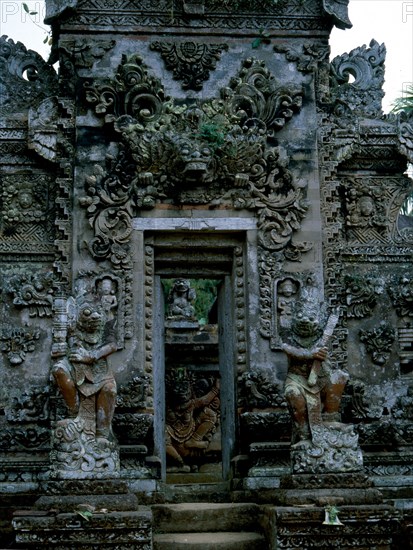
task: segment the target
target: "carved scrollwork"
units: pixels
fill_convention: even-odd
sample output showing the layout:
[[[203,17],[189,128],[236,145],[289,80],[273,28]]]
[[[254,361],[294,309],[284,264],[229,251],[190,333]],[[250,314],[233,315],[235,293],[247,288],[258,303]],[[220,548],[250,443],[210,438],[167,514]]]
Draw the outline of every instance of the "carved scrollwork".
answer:
[[[377,281],[374,281],[370,278],[364,278],[353,275],[346,275],[344,279],[345,289],[345,299],[347,307],[347,318],[363,318],[372,314],[373,309],[377,302],[377,295],[381,294],[382,289]]]
[[[386,50],[384,44],[380,45],[373,39],[368,46],[364,45],[340,56],[334,58],[331,64],[331,84],[335,98],[348,105],[353,112],[373,117],[381,114],[381,100],[384,95],[382,88],[384,81],[384,65]],[[350,75],[354,78],[354,82],[350,82]]]
[[[34,386],[29,389],[25,390],[19,395],[15,395],[11,397],[9,404],[5,409],[5,415],[8,422],[14,423],[43,421],[48,419],[49,395],[49,387],[38,387]]]
[[[29,105],[34,106],[47,97],[57,92],[57,76],[53,67],[45,62],[41,56],[32,50],[27,50],[25,46],[19,42],[16,43],[12,40],[3,35],[0,39],[0,83],[2,91],[0,95],[0,113],[12,112],[16,110],[27,109]]]
[[[35,343],[40,337],[40,332],[38,329],[14,327],[10,325],[4,325],[0,334],[0,349],[7,357],[10,365],[14,367],[21,365],[25,361],[27,354],[35,351],[36,344]]]
[[[278,44],[274,46],[274,51],[285,54],[286,59],[290,62],[296,63],[297,69],[302,72],[306,73],[315,71],[318,67],[319,63],[328,60],[330,50],[329,47],[324,46],[317,46],[312,43],[304,43],[301,50],[297,50],[282,44]]]
[[[29,112],[28,121],[29,128],[28,135],[28,148],[34,151],[40,156],[45,159],[55,163],[59,161],[63,157],[73,154],[73,148],[66,132],[61,131],[62,125],[66,130],[73,121],[73,111],[70,105],[64,104],[64,101],[60,100],[56,97],[51,97],[46,99],[36,108],[30,108]]]
[[[403,276],[399,281],[397,285],[392,286],[389,290],[393,303],[396,309],[397,314],[401,317],[413,317],[413,279],[408,277]]]
[[[46,449],[49,447],[50,437],[50,431],[48,427],[32,425],[22,427],[18,427],[0,428],[0,450],[5,451],[28,451]]]
[[[377,403],[377,399],[374,398],[366,392],[366,384],[360,380],[355,380],[350,383],[351,403],[351,414],[353,418],[359,420],[363,419],[372,420],[377,420],[381,418],[383,413],[383,407],[381,403]]]
[[[408,116],[404,113],[400,114],[399,134],[400,148],[402,153],[408,158],[409,162],[413,162],[413,119],[412,115]]]
[[[360,340],[365,346],[367,351],[371,356],[373,362],[379,365],[384,365],[387,361],[389,359],[392,346],[395,340],[395,331],[389,324],[384,321],[382,321],[378,327],[372,330],[360,330]]]
[[[268,145],[275,134],[301,108],[302,90],[292,85],[279,85],[263,63],[252,58],[245,60],[237,78],[233,78],[228,87],[223,89],[219,99],[208,100],[196,106],[178,105],[166,97],[160,82],[149,74],[140,56],[124,57],[114,81],[100,85],[86,84],[86,98],[97,114],[112,122],[122,141],[120,152],[117,158],[109,158],[106,170],[100,166],[95,167],[94,173],[86,178],[86,195],[79,200],[86,209],[95,234],[89,245],[92,254],[99,259],[109,258],[115,268],[128,268],[130,264],[128,243],[131,232],[131,219],[139,209],[149,209],[162,201],[180,204],[232,204],[233,208],[256,210],[259,215],[260,243],[265,249],[279,251],[290,245],[297,255],[304,245],[291,243],[293,233],[298,230],[308,207],[302,189],[295,185],[284,154],[280,149]]]
[[[210,71],[215,69],[217,61],[221,58],[221,52],[228,49],[228,45],[223,43],[219,44],[206,44],[189,41],[181,43],[162,42],[156,41],[151,44],[151,49],[160,52],[163,59],[168,70],[172,70],[174,79],[181,80],[183,89],[201,90],[204,81],[208,80]]]
[[[244,373],[241,379],[241,390],[242,394],[241,398],[241,402],[245,402],[245,406],[248,410],[272,408],[276,408],[281,407],[286,408],[286,403],[279,383],[270,380],[263,372],[256,370],[251,370]]]
[[[75,90],[74,86],[75,78],[78,69],[87,68],[91,68],[95,62],[102,58],[106,52],[113,48],[116,42],[113,40],[93,40],[88,39],[68,40],[59,40],[59,52],[60,72],[59,77],[61,81],[62,87],[67,93],[74,94]]]
[[[53,290],[54,276],[51,271],[46,273],[40,273],[33,275],[29,274],[17,275],[12,275],[6,284],[6,289],[13,297],[13,304],[19,308],[28,308],[30,317],[51,317],[53,304]]]
[[[137,375],[130,382],[119,387],[117,398],[117,407],[119,408],[134,409],[145,406],[148,388],[148,376],[144,375]]]

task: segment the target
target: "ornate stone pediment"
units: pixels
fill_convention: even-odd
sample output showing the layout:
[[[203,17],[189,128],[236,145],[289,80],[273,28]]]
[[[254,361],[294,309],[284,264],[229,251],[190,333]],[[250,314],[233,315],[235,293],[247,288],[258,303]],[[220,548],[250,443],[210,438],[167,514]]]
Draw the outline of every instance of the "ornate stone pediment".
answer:
[[[57,75],[53,67],[45,62],[39,54],[31,50],[27,50],[21,42],[15,42],[3,35],[0,39],[0,85],[1,89],[0,100],[0,114],[18,112],[27,110],[29,105],[33,107],[37,105],[45,98],[57,92]]]
[[[381,101],[384,95],[383,89],[384,77],[384,64],[386,53],[385,45],[372,40],[368,47],[364,45],[333,59],[331,66],[330,80],[333,94],[336,100],[343,104],[354,113],[370,117],[375,117],[381,114]]]
[[[212,207],[229,205],[236,209],[249,209],[257,212],[261,246],[269,250],[282,250],[290,242],[293,231],[298,230],[307,208],[302,189],[297,187],[289,170],[286,154],[275,144],[274,136],[301,108],[303,91],[295,85],[279,83],[262,62],[251,58],[245,60],[237,77],[233,78],[228,87],[221,89],[220,97],[195,103],[190,101],[179,103],[167,97],[159,80],[151,76],[139,55],[124,57],[115,79],[111,82],[86,84],[86,98],[98,116],[103,116],[119,135],[119,152],[117,156],[108,158],[107,167],[96,166],[93,174],[86,178],[86,195],[81,198],[81,204],[87,208],[88,217],[96,237],[89,243],[93,256],[100,259],[109,258],[116,267],[127,267],[129,262],[126,246],[131,232],[131,220],[140,209],[152,209],[158,203],[201,205]]]

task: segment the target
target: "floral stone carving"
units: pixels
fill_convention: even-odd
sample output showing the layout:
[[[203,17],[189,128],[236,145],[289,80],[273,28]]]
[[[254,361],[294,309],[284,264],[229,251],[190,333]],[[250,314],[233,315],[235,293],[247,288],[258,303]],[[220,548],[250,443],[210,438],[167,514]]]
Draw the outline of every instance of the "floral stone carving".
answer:
[[[334,58],[331,64],[331,85],[334,97],[343,102],[354,112],[370,116],[376,116],[381,114],[381,101],[384,94],[382,87],[384,82],[384,65],[386,49],[384,44],[380,45],[373,39],[368,46],[364,45],[338,57]],[[350,83],[350,76],[354,76],[354,81]]]
[[[168,70],[172,70],[174,79],[178,80],[182,80],[182,89],[202,90],[203,81],[208,80],[210,71],[215,69],[217,61],[220,59],[221,52],[228,49],[228,44],[206,44],[189,41],[181,43],[159,42],[158,41],[151,44],[151,49],[160,52],[163,59]]]
[[[9,404],[5,409],[5,415],[8,422],[16,423],[27,422],[35,422],[48,420],[49,414],[49,387],[35,387],[25,390],[19,395],[13,395],[10,400]]]
[[[40,331],[36,329],[15,327],[7,325],[2,328],[0,335],[0,348],[2,352],[6,354],[10,365],[14,367],[21,365],[25,361],[27,354],[35,351],[35,342],[40,338]]]
[[[7,291],[13,295],[13,304],[20,308],[28,308],[30,317],[51,317],[53,304],[53,290],[54,276],[51,271],[46,273],[40,273],[33,275],[29,274],[19,275],[13,275],[8,281],[6,285]]]
[[[119,468],[119,456],[116,442],[112,432],[112,422],[116,401],[116,384],[113,374],[109,368],[106,358],[117,350],[115,327],[116,322],[115,315],[117,304],[116,296],[112,292],[112,280],[104,278],[98,286],[95,294],[79,293],[76,299],[57,299],[55,308],[57,315],[52,352],[54,362],[52,373],[65,401],[68,411],[68,418],[57,422],[53,434],[52,463],[55,476],[63,478],[78,478],[114,476]]]
[[[382,321],[379,327],[372,330],[360,330],[360,341],[364,343],[367,351],[371,355],[373,362],[379,365],[384,365],[387,361],[389,359],[392,346],[395,340],[395,330],[386,322]]]
[[[397,285],[392,286],[390,289],[390,293],[392,298],[393,304],[395,306],[397,314],[401,317],[413,317],[413,279],[403,276],[399,281]]]
[[[281,250],[290,243],[293,232],[298,230],[308,207],[302,189],[297,187],[287,167],[287,160],[282,150],[271,145],[274,135],[301,107],[303,91],[292,84],[278,84],[263,63],[251,58],[245,61],[237,79],[231,80],[230,86],[221,90],[220,98],[205,101],[195,106],[188,104],[177,105],[165,96],[163,88],[158,80],[150,75],[139,56],[132,56],[123,60],[115,80],[105,84],[86,85],[86,98],[99,116],[105,115],[105,120],[113,124],[121,139],[120,154],[115,158],[109,158],[106,169],[96,165],[94,174],[86,178],[86,195],[79,201],[86,209],[95,237],[88,243],[92,254],[97,259],[109,258],[114,266],[120,268],[130,266],[128,243],[131,232],[131,219],[140,209],[150,209],[160,202],[171,202],[175,204],[228,204],[237,209],[251,209],[259,213],[260,244],[270,250]]]
[[[291,451],[293,473],[312,473],[343,472],[356,470],[362,468],[362,457],[357,438],[352,425],[340,424],[340,407],[342,394],[348,378],[347,374],[338,369],[334,369],[328,357],[327,347],[339,317],[334,311],[325,322],[320,313],[320,305],[313,300],[309,301],[304,298],[298,302],[294,313],[290,340],[281,345],[288,357],[289,365],[285,386],[285,395],[293,423],[293,437]]]
[[[21,42],[16,43],[12,40],[3,35],[0,39],[0,113],[17,112],[28,109],[28,106],[36,106],[45,98],[56,93],[58,88],[57,75],[53,67],[45,62],[39,54],[31,50],[27,50]]]
[[[369,278],[364,278],[354,275],[347,275],[344,277],[347,311],[347,318],[363,318],[371,315],[374,308],[377,302],[377,297],[382,291],[378,283]]]

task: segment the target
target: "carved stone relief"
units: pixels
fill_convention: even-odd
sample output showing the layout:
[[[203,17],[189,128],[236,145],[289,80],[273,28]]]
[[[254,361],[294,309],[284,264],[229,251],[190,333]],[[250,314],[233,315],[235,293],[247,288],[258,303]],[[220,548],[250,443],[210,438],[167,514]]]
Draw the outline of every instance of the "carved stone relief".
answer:
[[[38,329],[30,327],[22,328],[8,324],[4,324],[1,330],[0,337],[1,344],[0,345],[2,353],[7,357],[9,366],[16,367],[22,364],[26,360],[27,355],[34,352],[36,348],[36,342],[40,337],[40,332]]]
[[[278,381],[271,380],[269,376],[265,376],[265,373],[257,369],[250,369],[243,374],[240,385],[241,395],[239,401],[244,408],[250,411],[263,410],[261,409],[286,408],[286,404],[282,389]]]
[[[104,115],[107,121],[112,121],[125,146],[117,159],[112,160],[107,170],[97,165],[94,174],[86,179],[86,196],[81,198],[81,204],[86,207],[95,236],[89,244],[92,254],[99,259],[110,258],[115,267],[129,266],[127,246],[131,231],[131,212],[141,209],[150,209],[163,200],[189,204],[230,203],[237,209],[253,209],[259,211],[260,237],[263,247],[279,251],[288,245],[307,209],[302,190],[296,187],[286,166],[287,162],[279,148],[267,147],[267,142],[301,107],[302,92],[295,87],[279,86],[262,62],[251,59],[245,60],[239,79],[221,91],[221,99],[204,101],[199,107],[175,106],[171,100],[166,101],[161,83],[150,76],[139,56],[123,59],[116,81],[102,85],[90,85],[86,87],[87,99],[94,107],[97,114]],[[128,89],[128,75],[132,72],[140,78],[128,95],[120,90]],[[253,84],[258,78],[267,84],[258,88]]]
[[[24,390],[22,394],[12,396],[9,401],[9,405],[5,409],[5,414],[7,421],[12,423],[35,422],[48,420],[49,416],[49,387],[33,386],[30,389]]]
[[[345,291],[345,303],[347,306],[346,312],[347,318],[363,318],[372,314],[373,310],[377,303],[377,296],[383,292],[383,290],[380,285],[379,281],[375,281],[370,278],[366,278],[355,275],[345,275],[344,279]]]
[[[385,364],[389,358],[391,349],[395,339],[395,331],[389,324],[382,320],[379,327],[372,330],[360,330],[360,341],[365,344],[367,351],[371,356],[374,363],[381,365]]]
[[[331,63],[331,86],[333,90],[333,96],[335,96],[351,108],[352,112],[369,116],[376,116],[381,114],[381,101],[384,94],[382,87],[384,82],[384,63],[386,52],[384,44],[380,45],[373,39],[368,47],[364,46],[354,49],[348,54],[344,54],[333,59]],[[349,83],[349,78],[351,74],[354,78],[354,82]]]
[[[112,422],[116,400],[116,383],[106,358],[118,349],[119,334],[116,329],[119,323],[118,314],[120,299],[120,287],[118,278],[103,273],[93,276],[85,274],[78,278],[76,288],[76,298],[57,299],[55,309],[56,314],[52,352],[53,364],[52,373],[66,404],[68,417],[57,422],[53,432],[51,457],[54,476],[62,478],[80,478],[114,476],[119,469],[119,454],[112,430]],[[73,452],[77,449],[81,449],[81,453]]]
[[[76,40],[59,40],[59,53],[60,69],[59,76],[60,82],[64,87],[67,95],[74,95],[75,91],[74,85],[76,77],[80,69],[88,68],[92,68],[95,62],[99,60],[110,50],[115,46],[116,40],[96,40],[78,39]]]
[[[304,3],[300,0],[287,1],[280,0],[275,3],[268,0],[238,0],[234,10],[234,4],[226,0],[208,0],[203,11],[200,2],[193,0],[180,3],[175,1],[171,4],[170,0],[162,0],[156,3],[146,0],[140,6],[139,12],[130,8],[130,2],[118,3],[106,0],[94,0],[90,2],[78,0],[76,16],[68,21],[73,25],[88,25],[136,27],[171,27],[171,8],[173,8],[173,24],[182,28],[216,28],[226,30],[262,29],[306,30],[329,29],[331,25],[330,18],[324,16],[330,14],[332,22],[341,28],[349,26],[346,3],[339,0],[327,0],[323,2],[309,1]],[[261,17],[251,16],[258,13]]]
[[[8,279],[5,285],[5,289],[13,298],[13,304],[19,309],[27,308],[29,312],[29,317],[52,317],[54,273],[50,272],[44,273],[38,273],[34,275],[29,274],[13,275]]]
[[[54,202],[56,198],[56,189],[51,175],[42,173],[21,173],[10,175],[3,175],[0,181],[2,200],[0,226],[3,237],[0,247],[0,252],[4,254],[12,252],[20,254],[36,252],[41,260],[42,255],[52,254],[54,250],[54,240],[56,236]]]
[[[0,100],[0,114],[20,112],[28,109],[29,105],[34,106],[38,104],[46,97],[57,93],[57,76],[54,68],[46,63],[40,55],[33,51],[28,49],[20,42],[16,43],[12,40],[3,35],[0,39],[0,63],[1,71],[0,82],[2,89]]]
[[[219,426],[220,410],[219,378],[202,376],[190,373],[185,368],[178,368],[169,370],[166,377],[166,451],[170,472],[190,472],[209,449],[214,435]]]
[[[165,63],[166,68],[173,71],[173,77],[177,80],[181,80],[183,89],[201,90],[204,81],[208,80],[210,71],[215,69],[217,61],[220,59],[222,51],[227,50],[228,44],[205,44],[193,42],[173,43],[155,41],[150,46],[152,50],[159,51]]]

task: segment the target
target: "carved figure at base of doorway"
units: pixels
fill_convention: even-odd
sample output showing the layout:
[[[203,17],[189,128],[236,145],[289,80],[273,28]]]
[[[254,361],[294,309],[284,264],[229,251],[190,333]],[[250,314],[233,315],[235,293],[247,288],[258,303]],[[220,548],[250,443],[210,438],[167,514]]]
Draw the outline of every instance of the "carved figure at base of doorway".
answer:
[[[178,321],[186,320],[187,321],[196,321],[195,313],[195,309],[192,304],[196,298],[196,294],[195,290],[191,288],[189,280],[180,278],[174,281],[173,286],[168,296],[168,319]]]
[[[358,438],[352,425],[345,425],[340,422],[340,409],[342,394],[348,379],[347,373],[333,367],[329,359],[327,346],[332,336],[338,317],[335,313],[331,314],[323,329],[319,303],[302,301],[295,310],[290,341],[283,343],[282,348],[287,353],[289,365],[285,385],[285,395],[293,423],[293,435],[291,453],[293,473],[318,473],[354,471],[362,468],[362,456],[358,444]]]
[[[55,360],[52,370],[52,374],[67,406],[68,418],[58,421],[53,434],[51,459],[56,476],[64,478],[102,477],[106,474],[113,475],[119,468],[118,446],[112,432],[112,422],[116,401],[116,384],[113,374],[109,368],[106,358],[117,350],[114,327],[115,319],[108,321],[104,306],[96,297],[83,295],[71,303],[75,313],[72,323],[68,322],[67,342],[55,343],[51,354]]]
[[[220,402],[219,395],[219,379],[216,379],[209,385],[210,389],[204,395],[196,396],[192,382],[185,372],[179,377],[181,369],[177,369],[178,373],[170,378],[175,380],[167,386],[166,437],[166,451],[168,464],[168,471],[175,472],[190,472],[191,468],[184,460],[188,458],[193,459],[202,457],[208,449],[213,435],[216,431],[219,423]]]

